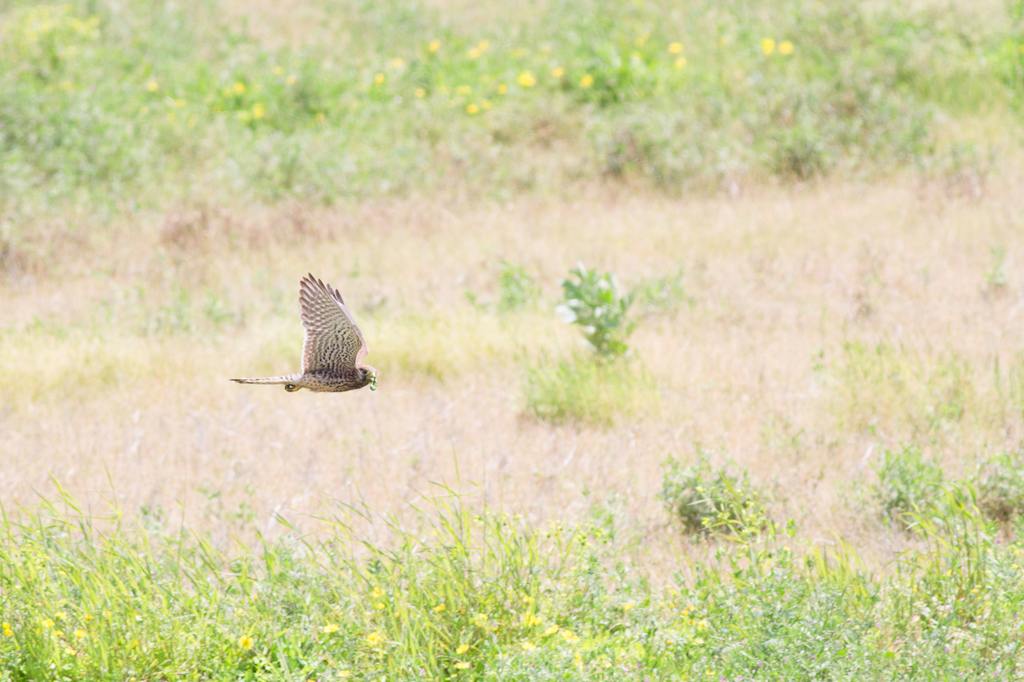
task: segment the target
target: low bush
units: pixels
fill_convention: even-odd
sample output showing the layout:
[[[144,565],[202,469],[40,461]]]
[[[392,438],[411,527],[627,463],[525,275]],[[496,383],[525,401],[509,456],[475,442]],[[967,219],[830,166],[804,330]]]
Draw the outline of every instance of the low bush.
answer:
[[[1000,522],[1006,522],[1016,517],[1024,516],[1024,455],[1024,451],[1019,450],[1012,453],[1004,453],[988,460],[980,467],[976,482],[978,506],[988,517]]]
[[[883,517],[903,526],[909,525],[909,515],[941,502],[944,494],[942,487],[944,480],[943,472],[938,463],[923,456],[920,447],[913,445],[904,445],[898,450],[883,449],[873,468],[878,480],[871,488],[873,497],[879,505]]]
[[[728,467],[712,467],[710,455],[698,447],[698,459],[693,463],[685,464],[673,457],[666,459],[662,466],[663,472],[662,489],[658,496],[666,505],[674,518],[678,520],[688,532],[709,532],[716,530],[730,532],[752,526],[760,527],[766,519],[765,494],[752,484],[746,470],[730,471]]]

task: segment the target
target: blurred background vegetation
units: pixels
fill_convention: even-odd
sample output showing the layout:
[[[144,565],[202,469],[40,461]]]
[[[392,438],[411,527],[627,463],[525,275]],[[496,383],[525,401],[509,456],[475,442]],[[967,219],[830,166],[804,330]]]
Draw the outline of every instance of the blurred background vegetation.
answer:
[[[657,2],[553,1],[459,22],[428,6],[395,0],[306,3],[292,33],[284,24],[272,35],[251,27],[243,9],[207,0],[115,2],[85,0],[56,5],[9,1],[0,18],[0,203],[9,234],[19,217],[73,204],[108,211],[168,202],[229,196],[262,203],[290,197],[319,202],[454,189],[499,197],[524,191],[561,191],[575,180],[603,176],[638,178],[674,192],[689,188],[732,188],[766,178],[805,179],[830,173],[876,175],[907,164],[948,174],[991,164],[993,129],[1001,136],[1019,116],[1024,90],[1024,2],[1008,2],[995,20],[956,8],[809,0]]]

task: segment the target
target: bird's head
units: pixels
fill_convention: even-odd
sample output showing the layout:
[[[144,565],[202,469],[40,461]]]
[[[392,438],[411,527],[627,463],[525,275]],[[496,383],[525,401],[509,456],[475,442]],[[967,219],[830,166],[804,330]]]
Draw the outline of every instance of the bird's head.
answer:
[[[360,369],[361,374],[362,386],[370,385],[371,390],[376,390],[377,374],[376,369],[370,366],[361,366]]]

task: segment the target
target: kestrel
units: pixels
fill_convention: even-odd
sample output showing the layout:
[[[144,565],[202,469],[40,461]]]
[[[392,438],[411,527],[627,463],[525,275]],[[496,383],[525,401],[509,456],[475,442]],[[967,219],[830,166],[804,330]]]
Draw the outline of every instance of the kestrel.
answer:
[[[300,318],[306,333],[303,345],[301,373],[275,377],[231,379],[237,383],[260,384],[284,384],[285,390],[292,392],[304,388],[317,392],[342,392],[361,388],[370,385],[372,391],[376,389],[376,369],[359,363],[368,352],[367,343],[338,291],[309,274],[300,281]]]

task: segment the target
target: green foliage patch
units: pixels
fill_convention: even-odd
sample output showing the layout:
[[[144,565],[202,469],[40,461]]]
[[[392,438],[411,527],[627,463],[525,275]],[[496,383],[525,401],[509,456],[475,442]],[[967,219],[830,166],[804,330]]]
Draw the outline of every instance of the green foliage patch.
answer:
[[[1017,450],[1016,452],[1004,453],[991,458],[982,464],[977,475],[978,506],[988,517],[1004,523],[1024,516],[1024,452]]]
[[[602,425],[609,425],[619,418],[636,416],[657,407],[660,395],[654,378],[639,360],[629,361],[622,359],[612,362],[597,362],[589,355],[576,354],[572,359],[552,360],[545,359],[526,368],[524,384],[526,411],[537,417],[554,422],[586,422]]]
[[[914,445],[906,445],[897,450],[883,449],[880,458],[874,467],[878,480],[872,487],[873,496],[880,505],[882,513],[885,517],[904,525],[908,524],[911,514],[922,510],[942,499],[943,493],[944,474],[939,464],[933,460],[924,457],[919,446]]]
[[[967,16],[889,7],[876,12],[855,1],[774,0],[753,13],[742,1],[701,2],[682,8],[673,3],[553,2],[527,18],[471,27],[452,23],[425,6],[396,2],[311,3],[312,23],[301,46],[257,34],[230,20],[219,3],[146,1],[123,4],[82,0],[60,5],[12,4],[0,16],[0,198],[21,213],[68,202],[124,208],[220,192],[270,202],[287,196],[322,202],[435,188],[455,181],[499,193],[535,185],[530,150],[564,144],[564,170],[570,176],[642,175],[668,188],[721,183],[748,176],[812,177],[839,169],[871,172],[935,154],[934,111],[957,116],[1016,106],[1024,92],[1024,42],[1012,21],[985,28]]]
[[[676,519],[691,533],[701,531],[706,533],[744,528],[750,524],[752,518],[758,517],[754,525],[759,526],[766,522],[764,503],[765,494],[751,482],[745,469],[735,474],[727,468],[712,467],[709,453],[697,446],[698,458],[696,462],[685,464],[672,456],[663,463],[662,491],[658,495]]]
[[[117,507],[105,518],[89,517],[69,497],[34,510],[6,509],[0,532],[0,680],[165,680],[420,679],[487,680],[814,679],[887,680],[1012,679],[1021,672],[1024,655],[1013,639],[1024,598],[1016,566],[1019,543],[1000,543],[961,494],[955,507],[921,517],[918,548],[902,556],[896,569],[879,576],[865,571],[848,545],[802,545],[770,523],[731,537],[731,551],[720,551],[656,588],[604,523],[551,524],[541,529],[442,489],[424,500],[411,528],[392,520],[363,536],[354,529],[379,516],[372,510],[330,504],[316,537],[293,531],[250,548],[240,544],[227,553],[207,537],[169,528],[159,513],[147,514],[144,526],[130,525]]]
[[[561,321],[579,326],[589,348],[602,358],[613,358],[625,354],[628,349],[626,341],[635,328],[635,323],[628,319],[628,313],[634,299],[634,294],[623,294],[616,277],[610,272],[601,274],[595,270],[589,270],[581,262],[569,274],[576,279],[565,279],[562,283],[564,302],[555,309]]]

